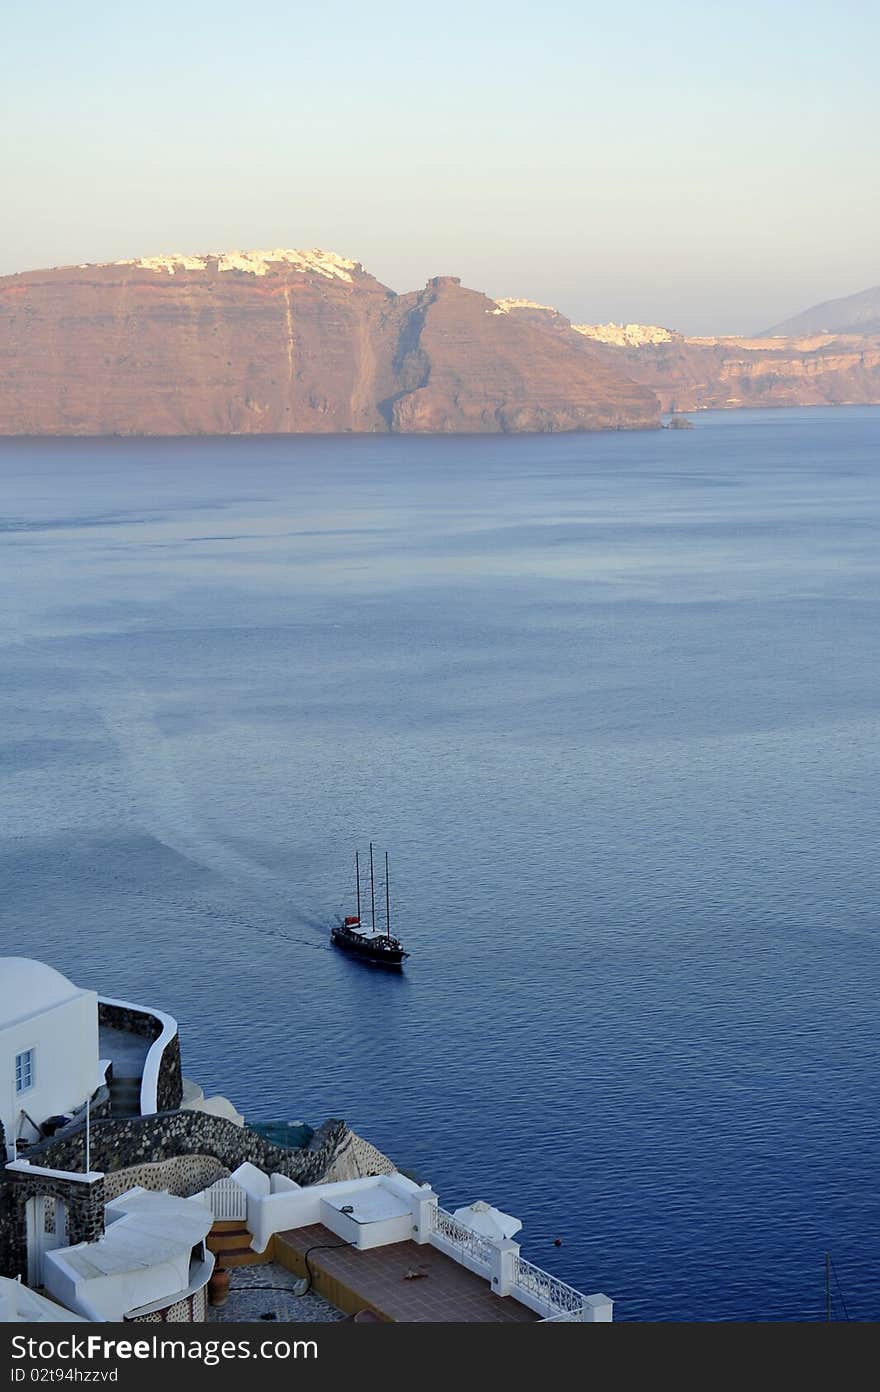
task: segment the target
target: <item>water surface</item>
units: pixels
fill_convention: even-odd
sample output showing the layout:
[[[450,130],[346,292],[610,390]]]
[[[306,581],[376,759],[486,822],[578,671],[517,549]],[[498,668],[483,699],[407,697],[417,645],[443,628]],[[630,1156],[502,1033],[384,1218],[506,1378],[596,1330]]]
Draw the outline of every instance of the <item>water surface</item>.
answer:
[[[0,950],[38,956],[104,993],[166,1007],[180,1020],[186,1075],[227,1094],[252,1120],[344,1117],[404,1166],[431,1180],[448,1208],[483,1197],[522,1217],[524,1254],[583,1288],[613,1295],[618,1319],[821,1319],[826,1249],[835,1257],[835,1313],[870,1319],[880,1315],[880,1206],[876,1188],[877,1024],[880,409],[705,415],[694,431],[538,438],[0,441]],[[372,839],[391,850],[395,925],[413,954],[401,979],[380,975],[327,948],[327,923],[353,892],[352,850]]]

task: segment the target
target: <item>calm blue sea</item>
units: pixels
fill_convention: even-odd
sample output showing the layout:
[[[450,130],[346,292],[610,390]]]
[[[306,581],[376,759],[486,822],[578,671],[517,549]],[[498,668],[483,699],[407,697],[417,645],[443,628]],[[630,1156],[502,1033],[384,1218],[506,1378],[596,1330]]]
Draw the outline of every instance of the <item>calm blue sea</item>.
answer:
[[[435,1188],[449,1209],[482,1197],[522,1217],[524,1254],[585,1290],[611,1294],[621,1320],[822,1319],[825,1251],[836,1265],[835,1315],[880,1318],[880,1194],[877,1187],[880,694],[880,408],[701,415],[693,431],[563,437],[0,442],[0,951],[37,956],[102,992],[168,1008],[180,1021],[186,1075],[229,1095],[251,1120],[342,1117]],[[400,980],[363,967],[327,947],[327,925],[353,892],[353,849],[372,840],[391,851],[394,923],[413,955]]]

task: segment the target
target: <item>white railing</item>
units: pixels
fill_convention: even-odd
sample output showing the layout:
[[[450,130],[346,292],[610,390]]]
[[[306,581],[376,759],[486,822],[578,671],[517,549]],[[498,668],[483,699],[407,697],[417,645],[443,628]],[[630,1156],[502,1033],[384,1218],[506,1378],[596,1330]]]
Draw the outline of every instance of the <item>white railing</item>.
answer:
[[[459,1252],[485,1268],[487,1273],[491,1273],[494,1267],[496,1247],[491,1241],[463,1225],[439,1205],[433,1208],[432,1231]]]
[[[498,1294],[511,1296],[535,1311],[544,1321],[593,1322],[597,1319],[597,1297],[588,1297],[554,1276],[522,1258],[515,1243],[496,1242],[466,1227],[451,1214],[437,1205],[431,1211],[430,1242],[453,1259],[488,1278]],[[610,1304],[601,1296],[601,1304],[610,1310]]]
[[[534,1308],[535,1301],[548,1312],[545,1318],[573,1321],[586,1321],[591,1318],[590,1308],[584,1295],[567,1284],[517,1255],[514,1261],[512,1292]]]
[[[224,1178],[217,1181],[213,1185],[193,1196],[211,1211],[215,1221],[245,1221],[247,1217],[247,1193],[238,1183],[230,1178]]]

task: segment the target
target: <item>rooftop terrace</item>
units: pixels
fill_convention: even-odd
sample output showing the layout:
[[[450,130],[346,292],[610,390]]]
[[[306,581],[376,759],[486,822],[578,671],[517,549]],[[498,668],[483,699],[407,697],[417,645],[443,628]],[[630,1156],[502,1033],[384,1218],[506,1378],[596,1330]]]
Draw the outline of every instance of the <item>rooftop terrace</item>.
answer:
[[[302,1186],[279,1174],[267,1175],[252,1164],[243,1164],[229,1177],[216,1182],[196,1197],[211,1210],[215,1220],[214,1250],[234,1263],[273,1260],[301,1278],[309,1276],[313,1289],[350,1316],[367,1311],[386,1322],[532,1322],[537,1319],[605,1323],[613,1318],[613,1302],[602,1294],[586,1295],[526,1260],[513,1236],[521,1227],[519,1220],[481,1201],[449,1213],[440,1206],[435,1192],[398,1172]]]
[[[307,1274],[305,1255],[307,1251],[314,1287],[333,1304],[350,1315],[367,1308],[386,1322],[534,1322],[541,1317],[515,1299],[496,1296],[484,1280],[432,1246],[403,1241],[362,1251],[341,1242],[338,1237],[320,1223],[275,1234],[274,1260],[300,1277]]]

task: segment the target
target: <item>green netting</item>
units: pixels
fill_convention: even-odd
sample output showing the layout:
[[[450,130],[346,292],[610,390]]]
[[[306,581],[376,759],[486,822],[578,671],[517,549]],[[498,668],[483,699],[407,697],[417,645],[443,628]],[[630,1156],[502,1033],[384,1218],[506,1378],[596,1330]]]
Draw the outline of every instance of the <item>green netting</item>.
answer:
[[[276,1121],[254,1122],[248,1121],[248,1127],[276,1145],[288,1148],[300,1148],[308,1144],[314,1134],[314,1129],[302,1121]]]

